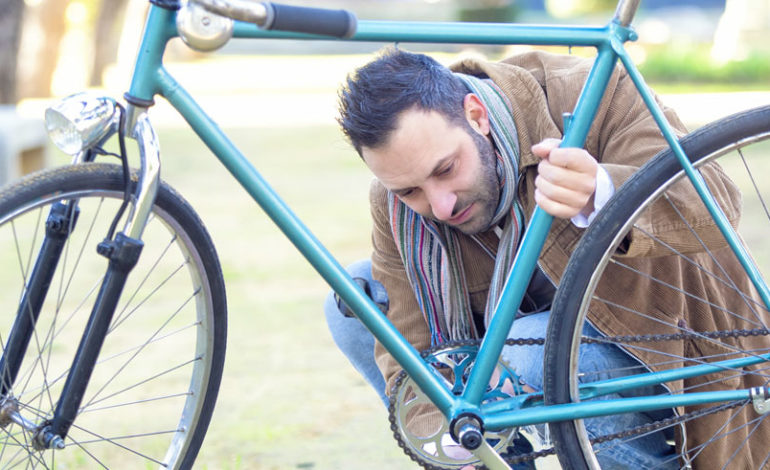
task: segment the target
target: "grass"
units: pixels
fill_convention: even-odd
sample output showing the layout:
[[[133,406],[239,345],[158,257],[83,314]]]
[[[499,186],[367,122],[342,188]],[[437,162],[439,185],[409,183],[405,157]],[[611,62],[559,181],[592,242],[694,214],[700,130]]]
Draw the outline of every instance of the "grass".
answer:
[[[723,82],[718,83],[684,82],[650,81],[649,85],[656,93],[663,94],[682,94],[705,93],[729,93],[758,91],[762,92],[770,90],[770,82],[758,82],[745,84],[741,83]]]

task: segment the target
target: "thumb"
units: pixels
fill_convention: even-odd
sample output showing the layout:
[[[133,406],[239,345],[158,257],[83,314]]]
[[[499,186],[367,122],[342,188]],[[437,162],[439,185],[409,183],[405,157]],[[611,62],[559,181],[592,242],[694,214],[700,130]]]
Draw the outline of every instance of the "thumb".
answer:
[[[554,149],[558,148],[561,143],[560,139],[551,138],[547,138],[537,144],[533,145],[531,150],[536,157],[543,159],[547,158]]]

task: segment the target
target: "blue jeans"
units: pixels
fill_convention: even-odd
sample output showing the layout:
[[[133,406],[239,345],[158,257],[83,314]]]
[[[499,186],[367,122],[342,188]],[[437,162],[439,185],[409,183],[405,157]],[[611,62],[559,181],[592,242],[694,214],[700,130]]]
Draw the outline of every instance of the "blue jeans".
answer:
[[[334,341],[353,366],[376,391],[387,408],[389,401],[385,393],[386,383],[374,360],[374,349],[375,341],[373,336],[356,317],[345,317],[340,311],[336,304],[333,293],[329,293],[324,304],[324,310],[327,323]],[[359,277],[371,282],[371,261],[363,260],[348,266],[347,271],[354,278]],[[387,293],[380,283],[369,283],[374,301],[384,303],[387,298]]]
[[[343,317],[330,293],[326,300],[324,309],[328,325],[335,342],[354,367],[377,392],[387,407],[388,401],[385,391],[385,381],[374,360],[374,337],[356,318]],[[667,437],[662,430],[630,441],[605,443],[597,453],[597,457],[603,469],[619,468],[654,469],[679,468],[675,449],[666,442]],[[614,344],[586,344],[581,346],[579,362],[581,370],[590,381],[606,379],[641,371],[642,364]],[[538,391],[542,391],[543,377],[543,346],[505,346],[501,356],[527,385]],[[585,421],[588,432],[591,438],[626,430],[630,427],[647,423],[672,415],[671,411],[615,415],[605,418],[592,418]],[[544,338],[550,312],[543,312],[516,319],[508,336],[512,338]],[[371,281],[371,262],[365,259],[352,265],[347,269],[352,277],[360,277]],[[377,282],[370,285],[375,302],[383,302],[388,295]],[[595,337],[602,335],[587,323],[584,329],[584,335]],[[638,395],[655,393],[652,389],[636,391]],[[614,375],[605,371],[624,371]],[[607,395],[606,399],[617,398]]]

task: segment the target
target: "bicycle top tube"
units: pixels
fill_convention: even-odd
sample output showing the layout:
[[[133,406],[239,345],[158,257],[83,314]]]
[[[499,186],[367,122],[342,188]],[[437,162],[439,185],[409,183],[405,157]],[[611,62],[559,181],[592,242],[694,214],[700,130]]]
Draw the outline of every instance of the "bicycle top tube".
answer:
[[[249,2],[236,2],[217,0],[196,0],[188,5],[217,4],[216,12],[253,20],[253,22],[237,21],[222,25],[221,37],[212,44],[211,50],[224,45],[230,38],[273,39],[336,40],[362,42],[393,42],[509,45],[515,44],[601,48],[638,38],[634,31],[622,25],[621,21],[629,21],[638,6],[638,0],[621,0],[616,18],[605,26],[541,25],[490,23],[400,21],[391,20],[385,21],[365,20],[356,22],[348,12],[340,14],[340,10],[329,10],[272,5],[272,9],[278,12],[312,11],[299,17],[302,21],[273,21],[270,14],[263,13],[235,14],[229,5],[262,5]],[[186,15],[200,15],[201,5],[197,13],[184,10],[177,12],[174,8],[156,6],[156,0],[148,17],[130,88],[126,98],[133,104],[143,107],[152,105],[154,95],[158,93],[157,80],[167,42],[178,35],[192,46],[188,38],[190,34],[201,34],[209,42],[212,31],[185,30],[185,22],[179,20]],[[330,19],[330,27],[320,27],[315,19],[319,14],[321,19]],[[269,30],[254,25],[271,21],[274,28]],[[353,24],[357,24],[357,29],[352,33]],[[285,29],[278,30],[276,25]]]
[[[245,23],[252,23],[267,31],[271,30],[302,33],[313,33],[344,38],[351,38],[356,31],[356,19],[353,14],[344,10],[333,10],[318,8],[296,7],[269,2],[255,3],[236,0],[192,0],[190,1],[213,13]],[[630,25],[639,6],[641,0],[619,0],[613,20],[624,27]],[[480,28],[480,24],[474,24],[473,28]]]

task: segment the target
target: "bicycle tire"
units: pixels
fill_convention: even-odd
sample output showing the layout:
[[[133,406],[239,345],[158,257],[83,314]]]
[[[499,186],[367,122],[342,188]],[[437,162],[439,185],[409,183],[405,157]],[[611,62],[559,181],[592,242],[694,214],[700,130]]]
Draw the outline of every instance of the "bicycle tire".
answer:
[[[26,431],[17,423],[7,423],[0,432],[0,468],[143,468],[158,467],[184,469],[192,467],[211,418],[222,375],[226,337],[226,297],[220,264],[210,236],[191,206],[169,186],[162,183],[142,238],[144,245],[138,263],[130,273],[75,420],[64,441],[64,449],[35,450],[31,431]],[[41,240],[49,205],[60,200],[78,200],[79,215],[58,264],[19,373],[4,402],[12,402],[24,418],[38,426],[50,420],[102,277],[106,271],[107,260],[96,253],[96,246],[104,238],[123,198],[124,181],[120,165],[90,163],[45,170],[24,178],[0,192],[0,244],[2,291],[0,303],[9,314],[0,320],[0,336],[6,338]]]
[[[627,303],[609,303],[605,286],[620,273],[640,275],[640,284],[651,287],[650,296],[673,295],[676,285],[666,279],[674,274],[647,275],[631,261],[616,255],[625,248],[626,237],[653,203],[666,204],[680,216],[683,212],[665,195],[673,183],[684,176],[672,150],[663,151],[628,180],[606,206],[578,244],[563,275],[551,314],[544,353],[545,380],[544,391],[547,404],[579,402],[578,383],[589,381],[590,372],[578,364],[581,336],[587,321],[596,327],[598,312],[622,309],[625,315],[639,315],[648,331],[634,332],[640,335],[651,335],[662,331],[689,334],[690,338],[658,340],[675,341],[689,360],[678,357],[665,358],[670,364],[649,364],[639,372],[710,361],[707,350],[717,358],[769,352],[769,336],[760,336],[761,350],[745,352],[741,346],[750,342],[733,338],[715,339],[704,338],[687,324],[662,318],[675,318],[653,311],[637,311],[630,295]],[[760,167],[770,160],[770,108],[766,106],[733,115],[704,127],[680,140],[688,157],[698,167],[719,158],[718,165],[742,186],[743,208],[739,232],[749,250],[761,246],[763,235],[747,222],[770,221],[762,194],[747,197],[757,184],[758,192],[762,183],[734,172],[744,166],[750,172],[747,159],[765,156],[751,162]],[[689,464],[702,468],[717,468],[717,461],[724,468],[762,468],[770,461],[770,450],[758,456],[745,449],[766,448],[766,442],[754,443],[762,436],[767,437],[767,422],[751,410],[751,404],[735,403],[736,407],[705,418],[692,417],[695,422],[678,424],[672,419],[661,428],[643,439],[661,438],[677,444],[668,464],[679,467]],[[632,438],[616,436],[607,442],[598,442],[596,432],[588,428],[599,421],[567,420],[549,424],[550,435],[563,467],[569,469],[596,468],[613,459],[612,452],[623,452],[618,444],[628,444]],[[715,323],[722,322],[732,330],[741,325],[747,329],[767,329],[767,309],[737,291],[745,285],[743,281],[716,270],[697,273],[724,282],[732,282],[736,297],[725,297],[723,305],[707,304]],[[656,393],[684,393],[749,385],[767,385],[768,380],[760,367],[727,371],[702,382],[687,382],[656,389]],[[663,269],[666,257],[679,257],[686,269],[706,269],[694,264],[711,265],[718,259],[725,266],[721,247],[705,255],[679,253],[654,233],[646,233],[648,239],[667,254],[652,261]],[[635,342],[640,338],[615,343],[634,357],[653,353],[656,346],[670,347],[658,342]],[[688,304],[716,302],[708,292],[684,293],[676,293]],[[766,274],[769,266],[761,252],[753,251],[752,255]],[[631,372],[606,370],[604,377],[622,376]],[[732,311],[753,311],[746,317],[727,317]],[[715,418],[726,424],[722,431],[713,425]],[[673,418],[689,413],[688,409],[678,409]],[[746,213],[749,209],[759,211],[760,219]],[[753,420],[736,430],[732,426],[746,420]],[[705,437],[713,432],[713,440]],[[699,234],[700,228],[689,233]],[[653,306],[657,300],[647,300]]]

